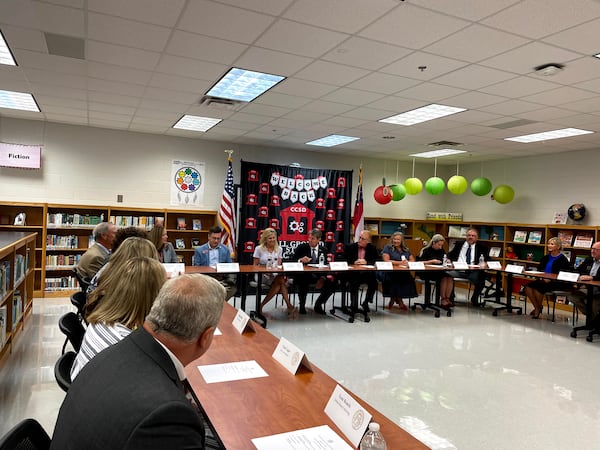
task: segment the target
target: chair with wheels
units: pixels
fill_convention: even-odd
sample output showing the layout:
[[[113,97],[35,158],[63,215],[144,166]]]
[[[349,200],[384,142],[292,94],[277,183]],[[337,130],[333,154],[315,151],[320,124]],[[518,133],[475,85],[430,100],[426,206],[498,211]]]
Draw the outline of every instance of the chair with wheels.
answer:
[[[60,356],[55,364],[54,371],[56,381],[59,386],[63,391],[67,392],[72,382],[70,373],[76,357],[76,352],[70,351]]]
[[[50,437],[41,425],[35,419],[29,418],[23,420],[6,433],[0,440],[0,450],[45,450],[49,449],[51,441]]]
[[[59,328],[66,336],[62,351],[64,355],[67,343],[69,341],[74,349],[77,353],[80,349],[83,339],[85,333],[85,329],[76,313],[72,312],[69,312],[60,317],[59,322]]]

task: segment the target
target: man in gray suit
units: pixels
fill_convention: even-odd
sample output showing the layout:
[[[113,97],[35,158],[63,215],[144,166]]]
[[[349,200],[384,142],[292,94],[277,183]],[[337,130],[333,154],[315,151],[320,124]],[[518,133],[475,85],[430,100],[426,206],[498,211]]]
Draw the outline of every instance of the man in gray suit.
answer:
[[[83,254],[76,268],[78,274],[84,279],[91,280],[94,276],[107,261],[107,257],[110,253],[116,236],[117,228],[115,225],[109,222],[103,222],[95,226],[93,231],[93,235],[95,243]]]
[[[201,417],[186,397],[182,382],[185,378],[184,367],[204,354],[211,344],[214,331],[221,317],[225,296],[225,289],[219,282],[207,276],[195,274],[180,276],[166,281],[143,325],[120,342],[96,355],[82,370],[71,386],[61,407],[52,440],[51,449],[69,450],[120,449],[205,449],[204,425]]]

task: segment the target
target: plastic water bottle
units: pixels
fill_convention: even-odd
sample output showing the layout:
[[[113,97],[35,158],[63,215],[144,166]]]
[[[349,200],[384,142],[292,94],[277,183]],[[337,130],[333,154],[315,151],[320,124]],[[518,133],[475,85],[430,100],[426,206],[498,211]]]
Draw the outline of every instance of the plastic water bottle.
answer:
[[[450,263],[449,259],[446,254],[443,255],[442,265],[445,267],[449,267],[450,266],[449,262]]]
[[[481,268],[485,268],[486,266],[486,264],[485,259],[483,255],[480,255],[479,260],[479,267]]]
[[[325,266],[325,258],[323,253],[320,253],[319,258],[319,266]]]
[[[273,267],[273,259],[270,257],[267,258],[266,269],[272,269]]]
[[[387,446],[384,438],[380,432],[380,425],[372,421],[369,425],[368,430],[361,440],[359,448],[361,450],[386,450]]]

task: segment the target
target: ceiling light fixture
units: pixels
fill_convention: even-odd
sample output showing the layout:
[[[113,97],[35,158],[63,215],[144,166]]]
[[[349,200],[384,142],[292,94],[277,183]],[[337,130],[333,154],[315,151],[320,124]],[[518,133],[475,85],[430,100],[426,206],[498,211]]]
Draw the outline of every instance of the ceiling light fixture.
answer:
[[[4,108],[40,112],[40,109],[34,97],[30,93],[26,93],[3,90],[0,90],[0,107]]]
[[[467,152],[463,150],[449,149],[440,149],[436,150],[412,154],[408,155],[412,157],[429,158],[435,158],[453,155],[458,154],[465,153]]]
[[[1,30],[0,32],[0,64],[16,66],[16,62],[8,45]]]
[[[222,119],[190,115],[185,115],[172,127],[176,129],[181,129],[195,131],[205,132],[207,131],[222,121]]]
[[[546,76],[551,76],[555,75],[564,69],[565,65],[558,63],[548,63],[534,67],[535,72],[541,75]]]
[[[334,134],[315,140],[305,143],[308,145],[312,145],[326,147],[330,147],[354,141],[359,139],[358,137],[354,137],[339,135]]]
[[[594,57],[599,58],[600,58],[600,53],[593,55]]]
[[[408,126],[436,119],[461,112],[466,111],[466,108],[461,108],[436,104],[432,104],[409,111],[380,120],[378,122],[388,123]]]
[[[232,68],[205,94],[209,96],[241,101],[246,102],[250,102],[286,78],[286,77],[236,68]]]
[[[573,128],[564,128],[566,129],[561,129],[544,132],[525,135],[508,138],[503,139],[505,140],[523,143],[529,143],[549,140],[569,137],[594,133],[595,132],[591,131]]]

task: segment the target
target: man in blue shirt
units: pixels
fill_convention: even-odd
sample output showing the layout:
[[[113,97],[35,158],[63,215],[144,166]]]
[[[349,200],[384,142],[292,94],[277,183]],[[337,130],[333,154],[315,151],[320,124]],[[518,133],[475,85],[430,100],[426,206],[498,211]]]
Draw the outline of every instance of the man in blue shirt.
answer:
[[[193,259],[193,266],[208,266],[215,267],[219,263],[231,263],[232,261],[229,249],[221,243],[222,233],[222,229],[217,226],[209,228],[208,242],[197,248],[196,248]],[[226,301],[235,295],[237,288],[236,276],[229,274],[227,275],[220,275],[216,277],[227,290],[227,294]]]

